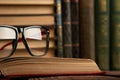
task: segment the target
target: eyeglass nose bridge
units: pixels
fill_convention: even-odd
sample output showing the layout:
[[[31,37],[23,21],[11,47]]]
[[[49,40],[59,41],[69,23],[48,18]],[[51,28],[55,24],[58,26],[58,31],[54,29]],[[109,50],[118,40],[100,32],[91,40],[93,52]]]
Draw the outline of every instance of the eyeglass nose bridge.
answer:
[[[23,29],[25,28],[19,28],[18,26],[17,31],[20,33],[24,31]]]

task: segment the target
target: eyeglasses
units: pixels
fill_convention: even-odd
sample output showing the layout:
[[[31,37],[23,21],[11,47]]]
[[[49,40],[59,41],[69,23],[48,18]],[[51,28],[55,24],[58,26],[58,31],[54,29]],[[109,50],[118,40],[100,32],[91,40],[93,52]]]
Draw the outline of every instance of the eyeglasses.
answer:
[[[31,56],[43,56],[47,54],[49,46],[49,29],[45,28],[47,27],[39,26],[35,26],[21,27],[17,27],[4,25],[0,25],[0,58],[7,58],[11,56],[12,56],[15,51],[17,47],[18,42],[23,42],[24,45],[27,50]],[[22,49],[23,47],[24,46],[19,46],[18,50],[19,49]]]

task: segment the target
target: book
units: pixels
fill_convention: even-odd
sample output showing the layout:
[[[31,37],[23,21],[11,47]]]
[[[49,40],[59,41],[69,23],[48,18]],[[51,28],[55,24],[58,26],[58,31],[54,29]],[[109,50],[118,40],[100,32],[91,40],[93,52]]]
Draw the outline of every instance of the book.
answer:
[[[0,0],[0,5],[53,5],[54,4],[54,0]]]
[[[79,5],[80,11],[79,9],[80,13],[79,12],[80,17],[79,21],[80,25],[79,23],[80,27],[79,26],[80,30],[79,32],[80,42],[80,57],[84,58],[88,58],[94,60],[95,60],[95,40],[94,42],[95,38],[94,39],[95,35],[95,31],[94,33],[95,29],[94,31],[95,28],[94,21],[95,23],[94,18],[94,14],[95,16],[94,11],[94,0],[81,0],[79,1]]]
[[[54,19],[54,15],[38,16],[38,15],[33,16],[29,16],[25,15],[27,16],[0,16],[0,24],[5,25],[12,25],[19,26],[17,25],[21,26],[32,25],[46,25],[49,26],[47,25],[51,26],[49,25],[53,26],[55,23]]]
[[[31,56],[28,51],[24,48],[21,49],[17,48],[13,55],[12,54],[11,58],[14,57],[31,57]],[[49,49],[46,55],[41,57],[46,57],[44,58],[49,57],[55,57],[55,49],[57,48],[49,48]]]
[[[101,71],[94,61],[89,59],[85,59],[69,58],[55,58],[57,57],[51,58],[34,57],[15,57],[6,59],[0,61],[0,68],[1,74],[2,76],[13,77],[31,76],[45,76],[66,75],[87,75],[89,74],[94,75],[101,74],[104,72],[102,71]]]
[[[49,5],[51,6],[47,5],[21,5],[23,6],[19,5],[1,5],[0,8],[0,15],[43,15],[54,14],[54,5]]]
[[[80,28],[79,23],[79,18],[80,20],[79,13],[79,0],[71,0],[71,4],[70,9],[71,7],[71,13],[70,11],[71,15],[71,26],[72,40],[72,56],[75,58],[79,58],[80,57],[80,53],[79,49],[80,51],[79,44],[80,39],[79,36],[80,38],[79,34],[80,34],[79,31],[80,33],[79,29],[80,31],[79,26]]]
[[[119,39],[120,33],[120,21],[119,23],[120,19],[120,8],[119,10],[120,4],[119,6],[120,1],[118,0],[111,0],[110,5],[111,5],[110,10],[111,8],[110,13],[110,62],[111,60],[110,64],[111,70],[120,70],[120,45],[119,47],[120,41],[120,37]]]
[[[44,39],[40,41],[38,40],[39,41],[35,40],[37,41],[33,40],[28,41],[29,45],[31,45],[32,48],[38,48],[38,47],[42,49],[46,47],[46,40]],[[54,39],[50,39],[49,42],[49,48],[55,48],[55,40]],[[19,49],[23,49],[24,47],[23,43],[21,42],[23,41],[19,41],[18,44],[17,48]],[[3,42],[5,41],[0,41]]]
[[[62,0],[55,0],[56,6],[56,30],[57,44],[57,52],[56,56],[61,57],[63,57],[63,32],[62,19]]]
[[[72,54],[72,37],[71,24],[71,7],[70,9],[71,4],[71,0],[62,0],[62,18],[63,32],[63,53],[64,57],[73,57]]]
[[[96,53],[95,51],[96,55],[95,53],[96,57],[95,55],[96,59],[96,62],[100,68],[100,69],[105,70],[110,70],[110,53],[109,55],[110,51],[110,46],[109,42],[110,44],[109,40],[110,42],[110,37],[109,33],[110,25],[109,18],[110,18],[109,14],[110,16],[109,10],[110,6],[109,4],[109,0],[96,0],[95,3],[95,49]]]

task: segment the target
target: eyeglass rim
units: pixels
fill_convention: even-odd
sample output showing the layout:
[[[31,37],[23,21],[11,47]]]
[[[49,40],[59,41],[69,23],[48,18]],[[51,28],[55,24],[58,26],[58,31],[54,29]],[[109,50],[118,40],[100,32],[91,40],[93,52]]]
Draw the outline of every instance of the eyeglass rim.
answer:
[[[13,29],[15,31],[16,37],[14,40],[14,44],[13,42],[14,47],[11,51],[11,52],[8,56],[1,58],[0,59],[7,58],[13,55],[16,50],[18,42],[17,43],[18,37],[18,33],[19,35],[18,28],[23,28],[22,37],[22,42],[23,42],[25,47],[31,56],[43,56],[47,54],[49,47],[49,29],[43,26],[32,26],[22,27],[18,27],[7,25],[0,25],[0,27],[5,27]],[[46,30],[46,38],[47,36],[46,41],[46,46],[45,51],[43,55],[34,55],[31,51],[29,47],[25,38],[24,32],[25,34],[24,30],[29,29],[30,28],[42,28]]]
[[[7,25],[0,25],[0,27],[10,28],[14,30],[15,32],[15,37],[13,45],[12,43],[13,46],[11,51],[9,55],[5,57],[0,58],[0,59],[7,58],[11,56],[12,56],[15,51],[16,50],[18,37],[16,36],[18,36],[18,32],[16,27]]]
[[[24,36],[25,33],[24,31],[25,29],[34,28],[44,28],[46,31],[46,46],[44,54],[38,56],[43,56],[47,54],[49,47],[49,29],[43,26],[28,26],[30,27],[26,27],[23,29],[22,38],[23,38],[23,42],[27,50],[31,56],[37,56],[39,55],[34,55],[31,51],[29,47],[25,38],[25,34]]]

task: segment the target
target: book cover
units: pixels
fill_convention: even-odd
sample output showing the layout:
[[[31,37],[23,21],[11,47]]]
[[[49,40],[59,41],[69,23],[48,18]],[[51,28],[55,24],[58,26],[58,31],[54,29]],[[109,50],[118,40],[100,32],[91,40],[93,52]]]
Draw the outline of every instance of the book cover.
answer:
[[[120,70],[120,44],[119,46],[120,42],[120,36],[119,38],[120,34],[120,4],[119,6],[120,0],[111,0],[110,5],[111,5],[110,16],[111,17],[110,20],[110,26],[111,24],[110,29],[110,33],[111,31],[110,36],[110,54],[111,66],[111,70]]]
[[[79,31],[80,33],[79,28],[79,17],[80,19],[79,14],[79,0],[71,0],[71,7],[70,5],[71,11],[71,26],[72,40],[72,54],[74,58],[79,58],[80,57],[80,53],[79,48],[80,50],[79,45],[79,40],[80,42],[79,38],[80,40],[79,36],[80,38],[79,33],[80,35]]]
[[[62,0],[62,17],[63,31],[63,47],[64,57],[72,57],[72,37],[71,24],[71,7],[70,9],[71,4],[71,0]]]
[[[110,14],[109,11],[110,6],[109,4],[109,0],[96,0],[95,3],[95,45],[96,55],[95,53],[96,57],[96,62],[101,69],[105,70],[109,70],[110,68],[110,59],[109,56],[110,58],[109,50],[110,46],[109,42],[110,44],[109,39],[110,41],[109,36],[110,36],[109,33],[110,26],[109,19],[110,16],[108,15]]]
[[[80,0],[79,5],[80,10],[79,8],[80,14],[79,12],[80,17],[79,21],[81,22],[79,22],[80,28],[79,26],[80,30],[79,32],[80,36],[79,34],[80,40],[80,57],[87,58],[95,60],[95,43],[94,38],[95,40],[94,36],[95,38],[94,27],[95,27],[94,24],[94,0]]]
[[[57,44],[57,54],[55,54],[59,57],[63,57],[63,32],[62,19],[62,0],[55,0],[56,2],[56,30]]]

